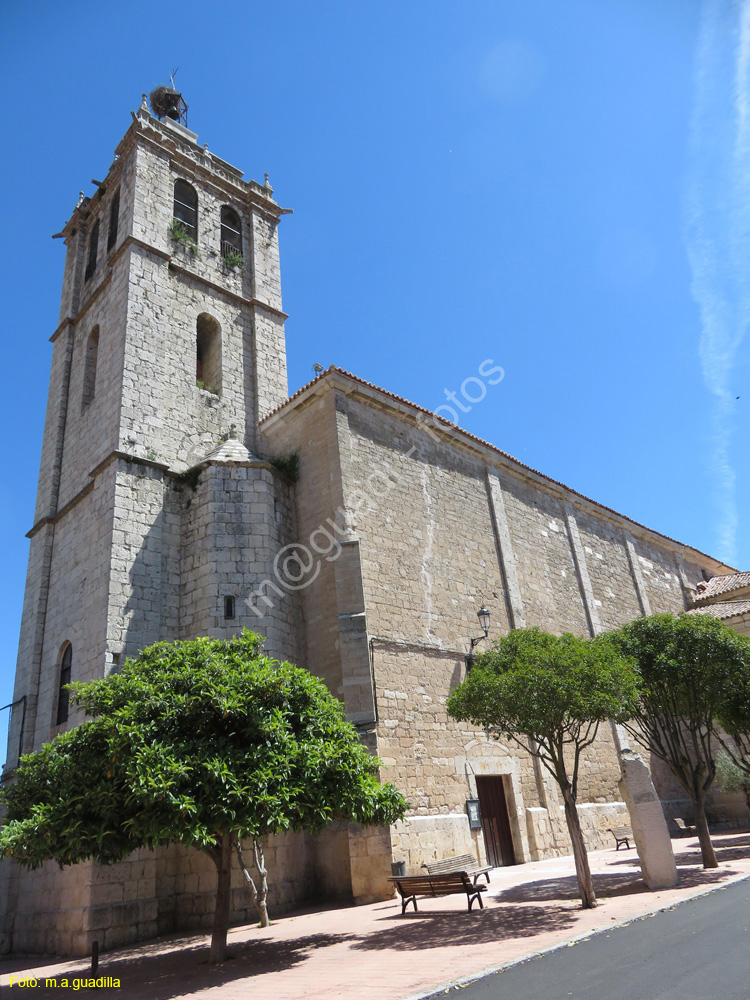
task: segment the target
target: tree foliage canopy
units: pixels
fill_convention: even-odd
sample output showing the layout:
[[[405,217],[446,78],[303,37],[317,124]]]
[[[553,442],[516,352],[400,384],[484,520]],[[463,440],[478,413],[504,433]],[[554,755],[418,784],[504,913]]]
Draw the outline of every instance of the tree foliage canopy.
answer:
[[[603,638],[585,639],[568,634],[555,636],[534,628],[516,630],[495,642],[490,650],[477,657],[475,668],[449,698],[447,711],[456,718],[466,720],[525,746],[530,738],[540,749],[539,755],[544,763],[554,763],[566,747],[577,747],[579,751],[592,743],[599,723],[610,718],[619,722],[631,715],[637,700],[637,674],[631,664]]]
[[[662,614],[637,619],[609,635],[621,651],[637,662],[641,680],[639,699],[630,728],[634,737],[664,761],[688,790],[695,785],[700,770],[702,782],[714,776],[715,734],[717,719],[746,687],[750,662],[750,642],[710,615]]]
[[[716,775],[717,733],[719,720],[747,692],[750,675],[750,642],[709,614],[663,614],[637,619],[609,635],[623,653],[632,657],[637,663],[641,678],[640,695],[632,720],[627,727],[635,739],[666,764],[691,798],[705,867],[716,867],[717,862],[710,839],[704,805],[706,795]]]
[[[32,868],[51,858],[64,865],[91,858],[103,863],[119,860],[139,846],[154,847],[172,842],[211,849],[224,834],[255,838],[291,830],[316,831],[338,818],[370,825],[389,824],[402,816],[407,804],[393,785],[378,783],[378,760],[368,753],[345,718],[341,704],[320,681],[305,670],[262,656],[260,637],[248,632],[229,640],[202,638],[187,642],[157,643],[107,679],[71,686],[71,699],[84,706],[91,719],[22,759],[13,784],[1,793],[8,812],[0,834],[0,852]]]
[[[469,721],[490,731],[498,739],[504,737],[532,752],[551,773],[561,789],[574,854],[579,890],[584,908],[597,905],[576,805],[578,776],[581,754],[595,739],[600,722],[609,719],[619,721],[629,717],[636,703],[638,676],[630,661],[618,653],[604,638],[586,639],[567,634],[558,637],[533,628],[516,630],[494,642],[490,650],[480,655],[465,682],[458,686],[447,701],[448,713],[457,719]]]

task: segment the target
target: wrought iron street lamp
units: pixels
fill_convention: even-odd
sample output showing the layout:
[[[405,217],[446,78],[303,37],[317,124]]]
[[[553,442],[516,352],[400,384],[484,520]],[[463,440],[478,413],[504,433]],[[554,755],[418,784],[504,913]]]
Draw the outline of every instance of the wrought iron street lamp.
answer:
[[[466,659],[467,674],[472,669],[474,658],[473,651],[478,643],[487,638],[490,624],[490,613],[483,605],[477,613],[480,626],[483,630],[483,635],[474,638],[470,638],[470,652]]]

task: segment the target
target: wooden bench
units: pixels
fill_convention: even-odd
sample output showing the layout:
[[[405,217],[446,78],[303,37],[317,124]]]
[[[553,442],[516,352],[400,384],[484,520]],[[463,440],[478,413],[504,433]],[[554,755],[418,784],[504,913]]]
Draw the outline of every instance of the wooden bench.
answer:
[[[418,895],[435,897],[452,894],[465,893],[467,898],[469,913],[475,900],[479,901],[480,908],[483,908],[481,893],[486,890],[487,886],[473,884],[469,875],[464,871],[440,874],[412,876],[391,876],[390,881],[394,883],[402,899],[402,916],[409,902],[413,903],[414,911],[418,911],[416,899]]]
[[[625,845],[626,849],[630,848],[629,841],[633,839],[632,830],[628,827],[617,827],[608,829],[615,839],[616,845],[616,850],[619,851],[621,845]]]
[[[685,837],[694,835],[696,831],[694,827],[681,818],[679,817],[673,819],[673,822],[677,828],[678,832],[678,836]]]
[[[439,861],[423,863],[422,867],[427,869],[430,874],[448,874],[462,871],[473,877],[474,886],[479,876],[484,874],[487,884],[490,880],[489,875],[492,866],[484,867],[479,866],[472,855],[464,854]]]

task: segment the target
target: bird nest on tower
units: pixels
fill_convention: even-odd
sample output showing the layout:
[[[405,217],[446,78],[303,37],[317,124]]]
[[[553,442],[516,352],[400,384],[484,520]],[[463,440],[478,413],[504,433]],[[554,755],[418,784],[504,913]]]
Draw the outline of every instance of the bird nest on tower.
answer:
[[[152,90],[149,96],[149,101],[153,112],[160,119],[167,118],[187,124],[187,106],[181,94],[170,87],[163,85]]]

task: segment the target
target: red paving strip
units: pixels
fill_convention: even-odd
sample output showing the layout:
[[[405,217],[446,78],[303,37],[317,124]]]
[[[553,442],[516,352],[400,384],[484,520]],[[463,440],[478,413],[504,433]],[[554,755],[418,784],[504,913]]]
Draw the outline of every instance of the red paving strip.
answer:
[[[207,936],[171,936],[142,946],[103,953],[97,975],[120,978],[121,988],[99,988],[98,994],[143,1000],[301,1000],[329,1000],[340,996],[357,1000],[399,1000],[427,995],[538,953],[649,914],[750,875],[750,833],[714,836],[720,868],[702,870],[696,839],[673,840],[681,880],[678,889],[649,893],[641,880],[635,851],[600,850],[589,855],[600,906],[587,912],[580,908],[571,856],[492,871],[490,888],[484,895],[485,909],[467,912],[463,896],[419,900],[419,912],[401,916],[400,902],[396,899],[364,906],[329,909],[279,918],[269,929],[245,926],[229,931],[231,960],[221,966],[207,965]],[[60,995],[60,990],[44,989],[45,978],[86,977],[89,967],[84,961],[40,963],[39,956],[0,963],[0,986],[9,987],[11,974],[33,976],[41,985],[26,996]]]

